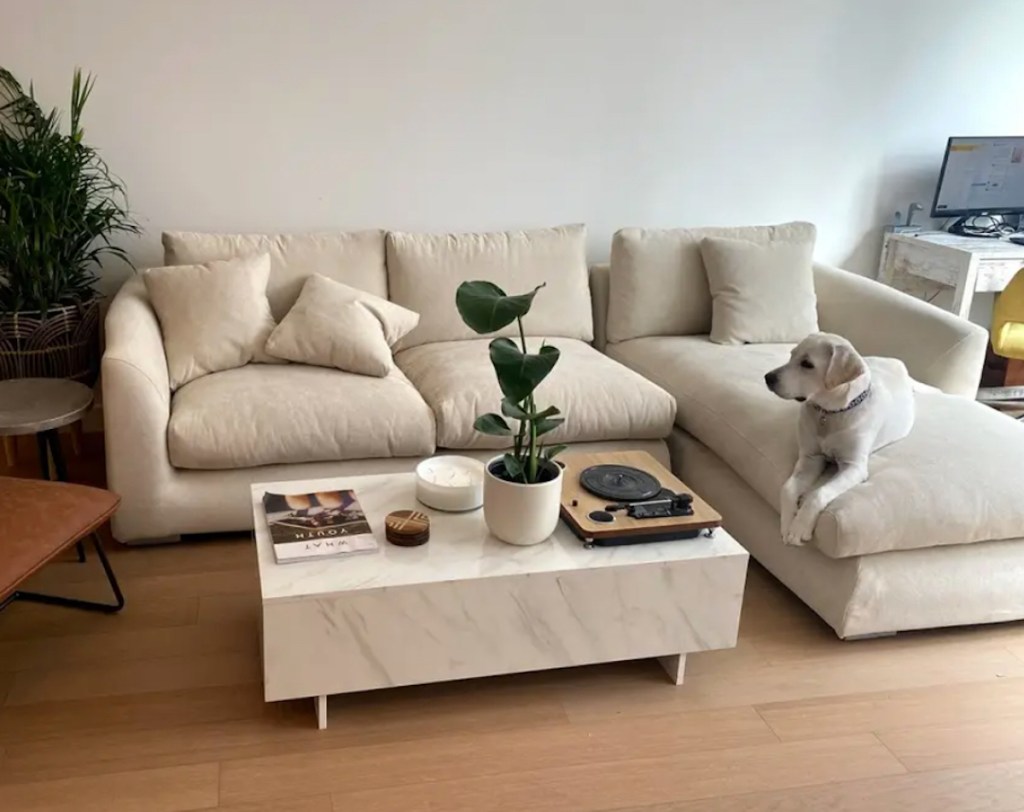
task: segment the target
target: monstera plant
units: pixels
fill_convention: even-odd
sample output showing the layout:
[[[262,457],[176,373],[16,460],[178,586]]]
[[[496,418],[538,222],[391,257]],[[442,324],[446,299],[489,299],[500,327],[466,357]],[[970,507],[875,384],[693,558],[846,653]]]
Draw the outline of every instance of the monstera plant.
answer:
[[[522,322],[542,285],[527,293],[509,296],[496,284],[486,281],[470,281],[461,284],[456,293],[456,306],[464,322],[478,334],[497,333],[515,322],[518,329],[518,342],[508,337],[494,338],[489,345],[489,355],[502,395],[499,412],[484,413],[475,419],[474,428],[481,433],[510,439],[512,449],[490,461],[486,468],[484,495],[485,519],[493,534],[505,541],[516,544],[532,544],[545,540],[553,531],[558,518],[562,468],[552,461],[566,446],[558,444],[546,444],[543,438],[564,422],[564,418],[556,406],[542,407],[536,403],[535,390],[554,368],[559,358],[557,347],[542,344],[534,353],[529,351]]]

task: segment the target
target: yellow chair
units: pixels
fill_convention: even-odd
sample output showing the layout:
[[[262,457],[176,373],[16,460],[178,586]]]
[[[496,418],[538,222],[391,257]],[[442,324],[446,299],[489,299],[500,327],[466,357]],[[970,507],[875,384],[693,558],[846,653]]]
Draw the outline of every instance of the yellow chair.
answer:
[[[1024,268],[1014,276],[1009,284],[997,298],[993,313],[991,336],[993,350],[999,355],[1011,359],[1005,382],[1007,386],[1024,386]]]

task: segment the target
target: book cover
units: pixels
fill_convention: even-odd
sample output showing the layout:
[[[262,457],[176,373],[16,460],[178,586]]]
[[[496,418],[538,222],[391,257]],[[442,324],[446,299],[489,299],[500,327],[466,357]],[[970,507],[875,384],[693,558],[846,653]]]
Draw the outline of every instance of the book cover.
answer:
[[[335,490],[303,494],[287,494],[265,493],[263,502],[276,560],[280,562],[344,556],[356,553],[376,551],[379,547],[353,490]]]

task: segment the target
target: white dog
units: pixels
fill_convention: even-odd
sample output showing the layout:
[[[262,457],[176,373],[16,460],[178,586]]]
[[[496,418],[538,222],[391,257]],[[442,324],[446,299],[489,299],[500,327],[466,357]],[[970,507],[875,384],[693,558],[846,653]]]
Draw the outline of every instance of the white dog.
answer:
[[[914,402],[910,377],[903,363],[895,359],[861,357],[849,341],[837,335],[818,333],[808,336],[795,347],[788,362],[764,375],[768,388],[781,398],[802,402],[798,433],[799,456],[794,471],[781,490],[781,524],[783,540],[788,544],[800,546],[811,539],[819,515],[835,498],[868,478],[868,458],[874,451],[908,436],[914,421]],[[837,471],[830,477],[822,477],[829,463],[834,463]]]

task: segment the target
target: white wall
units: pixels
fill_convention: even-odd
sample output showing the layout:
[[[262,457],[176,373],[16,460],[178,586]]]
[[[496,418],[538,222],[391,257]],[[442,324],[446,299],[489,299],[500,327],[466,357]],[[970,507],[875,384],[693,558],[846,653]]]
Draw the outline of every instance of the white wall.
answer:
[[[586,221],[593,260],[607,257],[611,232],[623,225],[749,224],[805,217],[819,224],[819,256],[873,274],[881,224],[912,199],[929,204],[945,138],[952,134],[1023,134],[1024,3],[1010,0],[525,0],[0,0],[0,63],[28,82],[47,104],[66,104],[72,68],[79,64],[99,76],[86,118],[87,135],[125,180],[147,236],[132,248],[142,265],[158,263],[161,229],[274,230],[379,226],[402,229],[476,230]],[[108,288],[124,276],[124,268],[109,268]]]

